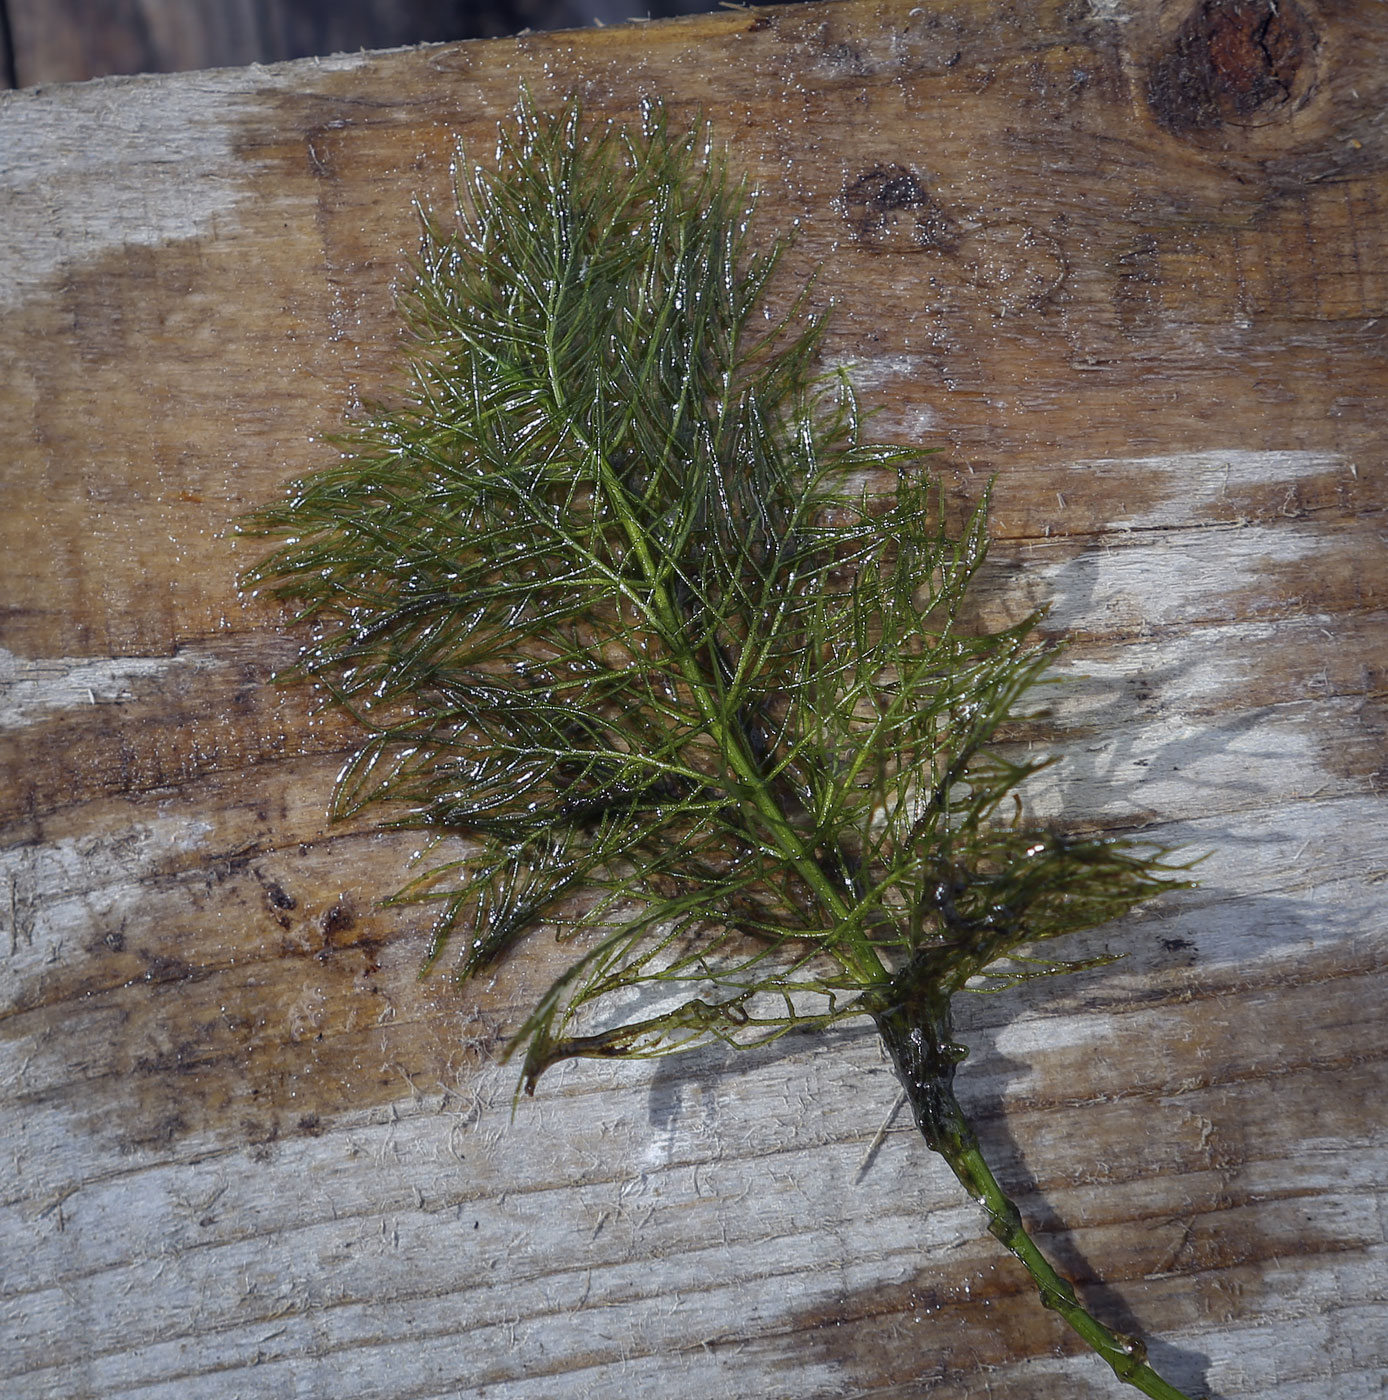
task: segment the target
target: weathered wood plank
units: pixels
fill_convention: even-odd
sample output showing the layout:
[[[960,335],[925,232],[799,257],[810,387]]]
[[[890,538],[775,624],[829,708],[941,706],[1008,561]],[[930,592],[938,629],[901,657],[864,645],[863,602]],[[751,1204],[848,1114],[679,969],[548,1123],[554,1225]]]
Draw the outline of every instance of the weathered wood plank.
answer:
[[[374,904],[408,872],[411,841],[324,823],[323,805],[352,733],[264,681],[293,651],[271,611],[236,599],[234,515],[329,457],[321,439],[359,399],[389,392],[396,334],[389,302],[415,239],[410,198],[444,199],[454,135],[482,154],[523,79],[543,101],[577,90],[596,114],[630,115],[645,95],[705,113],[759,187],[767,225],[802,224],[790,281],[822,263],[816,296],[839,301],[828,358],[853,363],[883,433],[934,443],[949,498],[962,507],[997,473],[989,617],[1049,604],[1048,629],[1072,639],[1049,713],[1017,731],[1061,755],[1034,799],[1056,821],[1141,829],[1208,855],[1199,885],[1080,948],[1129,950],[1119,966],[969,1004],[962,1086],[1002,1174],[1061,1262],[1117,1325],[1154,1333],[1161,1367],[1194,1390],[1291,1400],[1380,1396],[1388,1369],[1388,1246],[1384,1245],[1385,686],[1388,622],[1383,403],[1388,383],[1388,135],[1381,7],[1244,0],[1040,6],[853,4],[8,96],[0,100],[0,418],[0,546],[8,565],[0,598],[0,1143],[11,1168],[0,1198],[0,1378],[16,1396],[582,1396],[915,1396],[1113,1394],[1113,1384],[1033,1301],[969,1204],[901,1122],[870,1152],[896,1089],[870,1035],[655,1066],[568,1068],[514,1116],[497,1047],[557,963],[545,944],[476,989],[417,979],[422,921]]]

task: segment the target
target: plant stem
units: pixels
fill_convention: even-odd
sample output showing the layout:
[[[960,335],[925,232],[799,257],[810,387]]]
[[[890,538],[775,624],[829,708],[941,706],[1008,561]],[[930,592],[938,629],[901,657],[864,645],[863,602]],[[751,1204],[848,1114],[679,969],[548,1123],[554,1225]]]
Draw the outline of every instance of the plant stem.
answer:
[[[967,1190],[978,1200],[989,1216],[989,1229],[1022,1263],[1036,1284],[1043,1305],[1059,1313],[1064,1319],[1114,1371],[1117,1376],[1154,1400],[1190,1400],[1184,1393],[1163,1379],[1146,1361],[1146,1347],[1140,1339],[1112,1331],[1079,1304],[1072,1286],[1050,1265],[1024,1227],[1016,1206],[1000,1187],[974,1141],[955,1157],[946,1155],[946,1161]]]
[[[990,1232],[1022,1263],[1036,1285],[1042,1304],[1058,1313],[1123,1380],[1154,1400],[1191,1400],[1186,1394],[1167,1382],[1147,1362],[1142,1340],[1112,1331],[1084,1308],[1071,1285],[1048,1262],[1024,1226],[1018,1208],[1001,1187],[984,1159],[976,1136],[952,1089],[954,1072],[965,1051],[952,1042],[948,995],[937,987],[921,986],[920,969],[909,967],[893,981],[893,989],[906,992],[875,1012],[875,1019],[911,1103],[915,1120],[929,1146],[943,1157],[967,1191],[987,1212]]]
[[[614,511],[640,567],[649,597],[649,606],[705,724],[722,749],[737,779],[746,786],[749,802],[764,823],[778,851],[813,889],[841,928],[833,952],[863,986],[884,986],[890,976],[880,957],[861,930],[852,926],[850,904],[823,872],[778,805],[743,737],[731,725],[698,661],[681,640],[683,625],[636,509],[617,473],[601,452],[575,426],[574,433],[592,459],[605,497]],[[552,330],[547,356],[551,392],[557,407],[572,425],[582,421],[571,411],[552,347]]]

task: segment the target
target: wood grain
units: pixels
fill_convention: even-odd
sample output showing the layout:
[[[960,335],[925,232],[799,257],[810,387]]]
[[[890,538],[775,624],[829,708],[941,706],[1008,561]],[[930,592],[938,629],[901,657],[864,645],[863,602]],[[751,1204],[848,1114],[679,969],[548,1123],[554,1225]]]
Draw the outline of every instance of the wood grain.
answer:
[[[852,363],[884,435],[931,443],[951,501],[961,508],[997,475],[987,617],[1049,604],[1048,628],[1072,639],[1050,712],[1018,736],[1060,754],[1034,801],[1054,821],[1140,831],[1207,855],[1198,886],[1080,944],[1128,952],[1118,966],[968,1004],[962,1089],[1001,1175],[1052,1252],[1110,1323],[1151,1336],[1153,1360],[1192,1393],[1298,1400],[1381,1396],[1388,1371],[1385,1046],[1385,391],[1388,387],[1388,10],[1332,0],[1109,0],[1031,5],[850,2],[163,79],[121,80],[0,97],[0,492],[0,919],[1,1379],[16,1397],[545,1397],[1111,1396],[1116,1384],[1049,1316],[903,1121],[871,1150],[896,1088],[867,1028],[741,1057],[563,1070],[511,1116],[512,1071],[495,1060],[506,1033],[558,964],[544,938],[483,986],[417,979],[422,923],[377,903],[409,872],[412,842],[322,817],[351,729],[266,680],[294,651],[281,619],[234,588],[253,551],[230,533],[235,516],[333,456],[323,440],[361,400],[390,394],[398,341],[391,305],[417,236],[411,200],[445,201],[455,138],[481,157],[524,81],[542,102],[578,92],[595,116],[631,117],[647,96],[704,116],[760,189],[763,228],[800,226],[787,288],[820,267],[813,297],[838,303],[827,359]]]

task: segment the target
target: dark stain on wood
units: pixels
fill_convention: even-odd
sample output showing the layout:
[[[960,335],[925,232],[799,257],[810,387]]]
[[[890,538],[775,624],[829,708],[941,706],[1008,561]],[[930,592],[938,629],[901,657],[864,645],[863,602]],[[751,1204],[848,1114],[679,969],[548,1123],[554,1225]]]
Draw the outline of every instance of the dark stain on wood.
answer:
[[[267,897],[274,908],[287,911],[297,908],[297,902],[291,895],[288,895],[276,882],[270,882],[266,887]]]
[[[325,714],[310,726],[303,723],[312,701],[305,691],[292,692],[261,681],[245,683],[225,643],[220,648],[197,646],[183,650],[179,659],[122,681],[119,698],[93,695],[90,704],[57,709],[22,728],[0,729],[0,770],[14,774],[12,783],[0,786],[0,827],[21,823],[29,810],[105,797],[157,791],[225,772],[243,771],[284,758],[287,752],[340,753],[357,738],[354,727],[337,714]],[[282,639],[265,636],[262,651],[267,660],[292,655],[296,649]]]
[[[845,185],[840,199],[843,216],[856,239],[872,249],[887,251],[919,251],[930,247],[947,251],[957,242],[957,229],[953,220],[931,193],[923,176],[898,163],[882,163],[865,170]]]
[[[154,856],[150,840],[129,847],[123,834],[104,838],[119,849],[110,879],[82,897],[97,932],[79,947],[60,939],[51,957],[15,986],[0,1024],[0,1055],[21,1054],[26,1066],[17,1112],[61,1110],[79,1130],[109,1141],[118,1153],[173,1151],[188,1140],[214,1149],[266,1143],[283,1134],[323,1132],[341,1114],[388,1104],[406,1093],[436,1091],[495,1051],[549,973],[541,939],[533,979],[524,969],[499,991],[476,985],[459,991],[444,973],[421,983],[425,919],[376,904],[405,880],[415,838],[342,829],[324,837],[322,815],[334,765],[310,765],[297,780],[283,764],[268,786],[283,789],[281,805],[244,801],[244,775],[209,780],[164,800],[171,824],[186,809],[207,834]],[[66,820],[87,831],[126,832],[140,798],[91,804],[44,817],[44,839],[62,842]],[[243,836],[269,810],[287,840],[278,848],[246,850]],[[32,898],[61,905],[64,893],[44,886]],[[100,836],[87,836],[88,860],[99,860]]]
[[[1200,0],[1181,25],[1166,51],[1149,65],[1146,98],[1159,121],[1176,135],[1207,133],[1225,126],[1260,125],[1290,115],[1309,90],[1317,37],[1310,20],[1295,0]]]

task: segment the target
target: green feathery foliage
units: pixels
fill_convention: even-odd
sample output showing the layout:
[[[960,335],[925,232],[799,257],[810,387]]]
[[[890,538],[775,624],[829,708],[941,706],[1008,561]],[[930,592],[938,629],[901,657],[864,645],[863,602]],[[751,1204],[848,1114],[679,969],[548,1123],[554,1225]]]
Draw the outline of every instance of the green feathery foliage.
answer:
[[[1037,945],[1117,917],[1175,880],[1159,855],[1119,842],[1057,834],[1020,820],[1015,789],[1043,764],[1000,749],[997,734],[1041,676],[1050,655],[1032,640],[1035,618],[994,633],[965,629],[961,610],[986,553],[986,501],[952,534],[918,450],[867,441],[849,385],[815,369],[824,324],[799,303],[772,317],[766,296],[782,252],[748,240],[749,201],[697,130],[676,134],[653,109],[641,131],[586,126],[574,107],[548,118],[524,106],[489,169],[466,169],[452,221],[427,217],[416,279],[401,303],[411,336],[405,401],[362,422],[338,465],[302,481],[248,527],[283,542],[245,581],[293,604],[314,630],[297,669],[358,718],[369,737],[336,788],[335,815],[381,806],[394,824],[474,836],[482,853],[428,870],[395,898],[437,907],[430,962],[460,936],[462,977],[491,966],[542,924],[573,944],[574,959],[519,1031],[525,1087],[566,1057],[656,1055],[718,1039],[741,1046],[859,1014],[873,1017],[894,1057],[923,1132],[989,1210],[994,1231],[1027,1264],[1043,1293],[1122,1375],[1156,1397],[1179,1396],[1142,1362],[1138,1345],[1095,1324],[1038,1254],[984,1164],[954,1094],[950,999],[964,987],[995,986],[1075,965],[1040,956]]]

